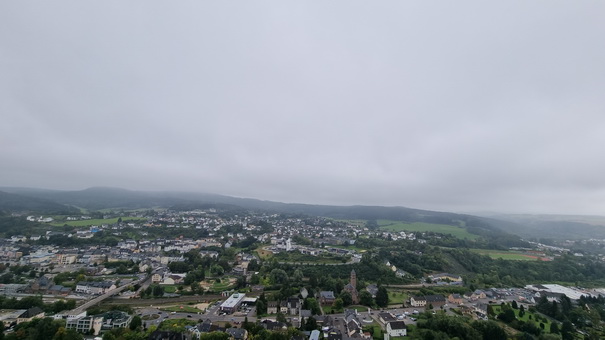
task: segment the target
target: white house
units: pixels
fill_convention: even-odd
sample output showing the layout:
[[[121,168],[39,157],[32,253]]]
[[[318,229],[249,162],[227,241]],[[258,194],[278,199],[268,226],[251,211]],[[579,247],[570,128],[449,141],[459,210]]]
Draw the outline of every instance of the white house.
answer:
[[[109,281],[97,282],[91,282],[83,281],[78,283],[76,286],[76,292],[81,293],[87,294],[100,295],[105,293],[116,288],[115,284]]]
[[[425,297],[421,296],[413,296],[411,297],[410,298],[410,305],[413,307],[422,307],[426,305],[427,301]]]
[[[407,332],[407,327],[403,321],[393,321],[395,322],[391,322],[387,323],[387,325],[386,329],[389,336],[406,336]]]

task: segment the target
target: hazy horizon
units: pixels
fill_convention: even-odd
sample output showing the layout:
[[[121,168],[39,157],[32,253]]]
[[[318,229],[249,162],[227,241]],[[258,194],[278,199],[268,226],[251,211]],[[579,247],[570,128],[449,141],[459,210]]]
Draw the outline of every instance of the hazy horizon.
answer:
[[[0,4],[0,106],[3,122],[0,126],[0,185],[70,190],[101,186],[150,191],[192,191],[284,202],[317,204],[399,206],[440,211],[605,215],[605,160],[598,156],[605,141],[605,47],[602,43],[604,2],[509,1],[504,3],[466,2],[380,2],[347,1],[288,3],[269,1],[260,3],[120,1],[93,3],[77,1],[52,2],[5,2]]]

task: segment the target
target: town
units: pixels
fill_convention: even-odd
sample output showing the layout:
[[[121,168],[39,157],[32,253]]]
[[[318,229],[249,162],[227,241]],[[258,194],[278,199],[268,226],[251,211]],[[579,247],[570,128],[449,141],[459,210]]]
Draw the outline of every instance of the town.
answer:
[[[435,245],[448,240],[451,236],[433,232],[394,231],[376,227],[370,222],[251,212],[238,213],[207,209],[188,211],[113,212],[95,216],[20,216],[37,226],[2,240],[0,244],[2,310],[0,316],[7,336],[36,319],[48,318],[64,322],[66,331],[104,339],[117,338],[126,330],[151,339],[201,339],[215,331],[236,340],[260,337],[260,332],[276,332],[292,339],[383,339],[426,334],[426,318],[439,316],[489,322],[504,320],[505,311],[509,320],[532,316],[534,321],[513,325],[515,329],[535,335],[581,334],[583,326],[574,331],[557,320],[564,308],[588,306],[589,299],[603,299],[605,289],[569,287],[542,281],[507,287],[505,277],[489,286],[486,276],[437,271],[445,268],[435,263]],[[518,256],[531,256],[545,263],[575,256],[568,249],[535,244],[532,249],[511,248]],[[392,250],[405,245],[405,252]]]

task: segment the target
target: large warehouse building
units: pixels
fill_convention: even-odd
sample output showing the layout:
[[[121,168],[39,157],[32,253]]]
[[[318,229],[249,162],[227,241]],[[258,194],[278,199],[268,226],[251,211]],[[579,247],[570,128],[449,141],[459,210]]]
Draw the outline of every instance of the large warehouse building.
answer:
[[[231,314],[233,313],[238,309],[242,302],[245,297],[245,294],[241,293],[233,293],[227,300],[222,303],[220,307],[221,311],[227,313]]]

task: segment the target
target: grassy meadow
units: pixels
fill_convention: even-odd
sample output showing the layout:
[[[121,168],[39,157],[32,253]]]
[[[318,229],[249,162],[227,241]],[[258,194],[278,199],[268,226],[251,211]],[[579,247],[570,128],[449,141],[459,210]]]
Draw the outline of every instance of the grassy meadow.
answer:
[[[469,249],[472,251],[484,255],[486,255],[494,259],[512,260],[519,261],[536,261],[541,257],[534,255],[526,254],[522,252],[516,251],[495,250],[485,249]]]
[[[540,327],[540,323],[542,322],[544,325],[544,330],[546,333],[550,333],[550,329],[552,322],[546,318],[543,318],[547,320],[538,322],[536,320],[536,315],[526,310],[526,311],[523,317],[519,317],[519,309],[513,309],[514,313],[515,311],[515,316],[518,320],[526,322],[532,322],[538,327]],[[500,305],[492,305],[493,310],[496,316],[497,315],[502,312],[502,310]]]
[[[410,223],[388,220],[378,220],[377,223],[381,229],[396,232],[400,231],[413,232],[432,232],[444,234],[450,234],[461,239],[469,239],[473,240],[479,238],[480,236],[469,233],[465,228],[448,225],[417,222]]]

